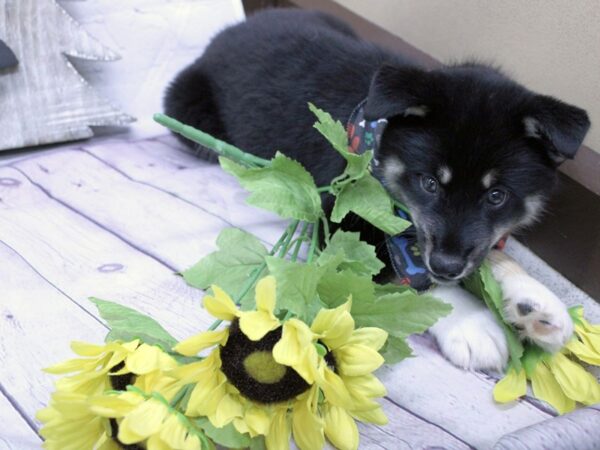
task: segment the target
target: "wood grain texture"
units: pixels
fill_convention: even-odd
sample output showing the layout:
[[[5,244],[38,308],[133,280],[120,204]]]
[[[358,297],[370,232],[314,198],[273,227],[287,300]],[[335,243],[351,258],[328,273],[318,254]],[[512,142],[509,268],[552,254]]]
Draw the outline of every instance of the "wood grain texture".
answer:
[[[26,422],[4,395],[0,392],[0,450],[24,450],[39,449],[41,444],[40,438]]]
[[[571,412],[563,416],[518,430],[503,437],[494,445],[494,450],[534,450],[541,449],[564,450],[600,450],[600,439],[599,435],[600,425],[600,404]]]
[[[42,369],[64,359],[72,357],[68,344],[72,340],[86,340],[92,342],[102,342],[107,330],[97,319],[86,313],[68,297],[37,273],[29,264],[7,245],[0,243],[0,257],[3,262],[11,267],[11,271],[4,271],[1,282],[3,290],[0,300],[0,333],[2,337],[0,341],[0,378],[3,388],[7,390],[30,420],[34,421],[35,412],[47,404],[53,385],[53,377],[43,373]]]
[[[259,212],[243,204],[245,194],[232,178],[222,172],[218,166],[209,165],[184,152],[169,137],[144,141],[58,149],[25,159],[11,161],[12,167],[0,167],[0,239],[20,258],[45,279],[82,314],[93,320],[98,314],[86,298],[91,295],[113,300],[140,310],[157,319],[179,339],[205,328],[212,320],[199,306],[202,293],[188,287],[171,270],[186,267],[212,250],[215,239],[222,228],[232,223],[244,228],[261,227],[263,240],[274,242],[285,224],[268,213]],[[434,342],[427,336],[415,336],[410,342],[417,356],[393,367],[384,367],[378,373],[390,392],[384,406],[391,419],[387,427],[361,426],[362,448],[490,448],[506,434],[540,423],[553,424],[549,413],[524,400],[509,406],[494,404],[491,393],[495,379],[484,374],[462,371],[452,366],[440,355]],[[68,354],[68,341],[79,338],[77,328],[62,332],[58,345]],[[49,337],[28,325],[25,330],[36,343]],[[40,404],[40,400],[27,400],[28,392],[18,388],[18,380],[12,380],[25,403]],[[39,371],[42,362],[36,362],[36,367],[28,367],[32,372]],[[39,329],[42,318],[31,321]],[[64,326],[70,319],[56,320]],[[22,290],[18,298],[28,298]],[[11,340],[18,343],[18,334]]]
[[[120,111],[98,95],[73,67],[65,55],[81,58],[109,61],[118,58],[117,54],[103,46],[89,35],[53,0],[0,0],[0,28],[2,37],[13,50],[20,62],[18,66],[0,72],[0,127],[3,131],[0,141],[0,150],[23,147],[83,138],[92,136],[92,131],[89,127],[95,125],[121,125],[131,122],[132,118]]]
[[[97,310],[85,299],[90,294],[114,300],[147,313],[156,318],[179,339],[206,328],[213,321],[199,306],[201,293],[188,287],[163,264],[117,237],[114,232],[94,223],[76,211],[49,196],[42,187],[35,186],[17,169],[7,167],[0,169],[0,179],[5,181],[0,193],[0,247],[0,257],[11,269],[0,282],[10,295],[0,297],[3,312],[0,361],[5,365],[1,377],[30,418],[48,400],[52,377],[42,374],[41,368],[69,356],[68,343],[75,338],[101,342],[106,329],[97,318]],[[470,448],[450,434],[398,407],[386,400],[383,405],[391,420],[391,427],[360,426],[364,449],[395,449],[422,448],[432,445],[453,449]],[[51,159],[65,152],[27,160],[27,168],[52,167]],[[99,186],[117,195],[124,187],[107,177],[105,186]],[[72,182],[76,184],[87,180],[85,171],[97,169],[87,165]],[[138,194],[140,200],[146,194],[141,188]],[[209,233],[213,239],[218,232],[217,228]],[[99,203],[94,207],[101,210],[105,204]],[[83,153],[85,163],[90,156]]]

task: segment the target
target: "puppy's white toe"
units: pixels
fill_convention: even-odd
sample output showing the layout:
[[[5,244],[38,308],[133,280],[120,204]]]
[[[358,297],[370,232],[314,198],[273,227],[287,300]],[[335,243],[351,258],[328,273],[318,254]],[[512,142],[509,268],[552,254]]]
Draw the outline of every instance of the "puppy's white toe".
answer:
[[[448,303],[451,303],[454,309],[451,315],[438,321],[430,330],[436,339],[441,350],[448,360],[459,367],[470,370],[478,370],[491,369],[500,371],[506,365],[508,358],[508,350],[504,332],[491,313],[481,301],[459,287],[439,287],[434,290],[433,295]]]
[[[566,344],[573,334],[573,324],[566,307],[549,289],[532,277],[523,274],[506,277],[501,284],[505,301],[505,315],[507,320],[514,325],[522,337],[530,340],[549,352],[555,352],[559,350]]]

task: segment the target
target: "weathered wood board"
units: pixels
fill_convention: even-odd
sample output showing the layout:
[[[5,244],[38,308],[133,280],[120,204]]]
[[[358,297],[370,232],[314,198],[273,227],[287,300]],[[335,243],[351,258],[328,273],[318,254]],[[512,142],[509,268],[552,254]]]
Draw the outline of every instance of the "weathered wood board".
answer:
[[[138,309],[157,319],[179,339],[205,328],[212,320],[200,306],[202,293],[190,288],[172,272],[185,268],[214,249],[214,240],[222,228],[233,225],[255,232],[265,242],[275,242],[285,223],[270,214],[244,205],[245,194],[235,181],[216,166],[205,163],[183,151],[171,137],[133,142],[114,142],[58,149],[0,163],[0,255],[4,268],[0,273],[0,330],[3,338],[0,344],[0,383],[35,428],[34,412],[47,400],[53,379],[39,371],[44,366],[69,356],[68,343],[74,339],[101,340],[106,330],[87,296],[110,299]],[[391,420],[387,427],[361,426],[361,449],[448,448],[490,448],[506,435],[527,443],[534,438],[519,434],[524,427],[560,426],[548,409],[528,400],[502,406],[495,404],[490,396],[495,379],[484,374],[460,371],[448,363],[428,336],[415,336],[410,342],[417,356],[394,367],[385,367],[378,373],[389,389],[383,405]],[[596,315],[599,308],[591,302],[586,308]],[[10,422],[21,418],[13,407]],[[24,448],[7,439],[9,449]]]

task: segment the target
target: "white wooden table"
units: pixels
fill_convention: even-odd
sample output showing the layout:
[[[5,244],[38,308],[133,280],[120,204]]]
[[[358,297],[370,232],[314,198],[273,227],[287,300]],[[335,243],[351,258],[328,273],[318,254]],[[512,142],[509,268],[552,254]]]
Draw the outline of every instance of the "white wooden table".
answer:
[[[200,306],[202,293],[189,287],[173,272],[186,268],[215,248],[215,239],[222,228],[235,225],[254,233],[267,243],[274,243],[285,226],[277,217],[244,205],[245,192],[217,166],[207,164],[184,151],[173,137],[167,135],[144,140],[100,139],[20,156],[0,157],[0,364],[0,448],[23,450],[40,446],[34,413],[48,401],[53,379],[40,369],[70,356],[70,340],[102,341],[107,330],[88,296],[110,299],[138,309],[159,320],[176,338],[183,338],[208,326],[212,320]],[[444,360],[428,336],[415,336],[410,343],[418,356],[378,372],[390,391],[382,404],[391,421],[386,427],[361,426],[361,449],[453,448],[491,448],[503,435],[554,417],[550,410],[528,398],[511,406],[494,404],[492,397],[493,376],[459,370]],[[556,286],[570,302],[586,302],[586,309],[597,317],[599,307],[555,275]],[[512,252],[530,261],[529,266],[544,266],[513,243]]]

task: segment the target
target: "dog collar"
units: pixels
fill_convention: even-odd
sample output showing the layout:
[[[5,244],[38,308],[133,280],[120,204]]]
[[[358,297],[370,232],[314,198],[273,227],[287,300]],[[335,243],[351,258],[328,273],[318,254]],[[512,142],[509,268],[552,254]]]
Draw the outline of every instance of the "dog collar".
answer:
[[[385,234],[386,245],[392,266],[398,278],[400,284],[407,285],[420,292],[428,289],[433,285],[421,255],[417,240],[416,226],[412,225],[398,235],[392,236]],[[375,167],[379,165],[378,152],[383,134],[388,123],[386,117],[374,120],[366,120],[364,116],[365,99],[354,108],[347,123],[348,149],[351,153],[362,154],[372,149],[374,155],[372,163]],[[411,221],[409,214],[401,209],[396,207],[395,214],[405,220]],[[501,250],[504,248],[508,235],[506,235],[493,247]],[[376,171],[372,171],[374,176],[385,186]]]

